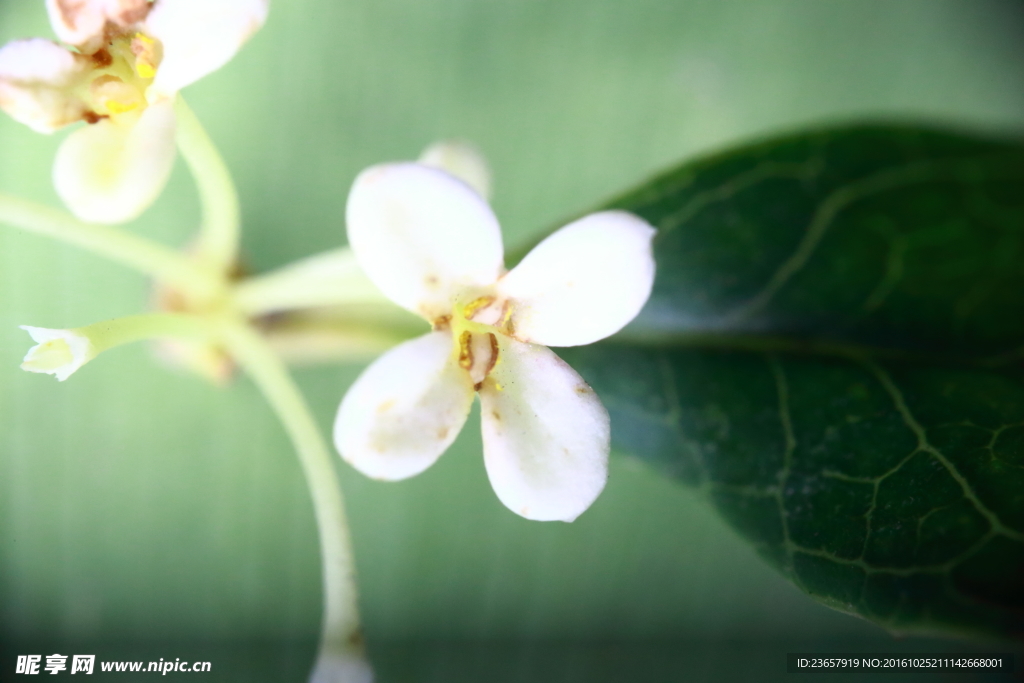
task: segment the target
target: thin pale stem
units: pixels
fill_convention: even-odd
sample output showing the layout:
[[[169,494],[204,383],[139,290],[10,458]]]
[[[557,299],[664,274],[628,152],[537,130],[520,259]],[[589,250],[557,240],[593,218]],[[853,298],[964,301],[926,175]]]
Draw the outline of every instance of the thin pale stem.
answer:
[[[247,279],[238,284],[234,291],[234,298],[239,309],[252,316],[293,310],[355,304],[371,304],[391,309],[397,307],[379,291],[360,268],[351,249],[345,247],[315,255],[262,275]]]
[[[158,313],[119,318],[68,330],[60,330],[23,326],[37,344],[29,350],[21,366],[24,371],[53,374],[62,382],[102,352],[124,344],[146,339],[163,338],[209,338],[216,330],[207,319],[179,314],[162,314]]]
[[[82,222],[60,211],[16,198],[0,194],[0,222],[23,231],[46,236],[84,249],[139,271],[193,298],[205,300],[215,296],[223,287],[222,280],[171,249],[113,227]]]
[[[213,142],[193,112],[179,94],[176,100],[177,127],[176,142],[193,176],[200,197],[203,215],[198,244],[198,253],[202,262],[221,273],[230,273],[236,266],[240,240],[240,211],[238,195],[228,168]]]
[[[393,317],[383,310],[354,311],[340,308],[291,313],[265,320],[261,329],[268,344],[290,365],[305,365],[331,363],[367,363],[397,344],[422,334],[428,329],[423,322],[410,316]]]
[[[284,365],[254,329],[243,321],[226,323],[222,338],[232,355],[258,386],[283,424],[297,452],[312,498],[319,532],[324,590],[324,611],[317,676],[326,681],[324,667],[346,671],[348,675],[333,676],[335,680],[363,680],[362,675],[370,672],[364,660],[359,620],[354,561],[342,494],[330,453],[302,395]]]
[[[202,339],[211,337],[214,330],[207,319],[198,316],[170,313],[153,313],[124,317],[96,323],[73,330],[89,339],[97,353],[125,344],[148,339],[167,338],[179,338]]]

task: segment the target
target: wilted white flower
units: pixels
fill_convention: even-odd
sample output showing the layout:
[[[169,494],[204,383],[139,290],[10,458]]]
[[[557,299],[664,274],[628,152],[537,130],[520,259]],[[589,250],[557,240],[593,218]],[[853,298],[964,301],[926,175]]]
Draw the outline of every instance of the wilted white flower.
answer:
[[[57,36],[74,49],[40,38],[14,41],[0,49],[0,107],[15,119],[45,134],[81,120],[91,124],[73,132],[59,147],[53,170],[55,189],[71,210],[83,220],[107,223],[125,222],[139,215],[160,194],[172,169],[175,153],[175,122],[174,99],[177,91],[225,64],[264,22],[270,0],[46,0],[51,22]]]
[[[395,347],[371,364],[355,382],[341,404],[334,427],[335,444],[345,460],[370,477],[399,480],[424,471],[449,447],[468,417],[475,392],[480,395],[485,466],[498,499],[519,515],[534,520],[573,520],[594,501],[606,483],[609,445],[609,417],[595,393],[573,369],[546,347],[589,344],[617,332],[639,312],[650,294],[655,268],[651,250],[654,229],[634,215],[619,211],[600,212],[580,219],[549,236],[509,272],[505,272],[499,224],[485,200],[467,185],[446,172],[420,164],[402,163],[372,167],[357,177],[348,199],[347,218],[350,245],[367,276],[394,302],[428,320],[434,331]]]
[[[21,326],[37,344],[29,350],[24,359],[21,368],[25,371],[55,375],[59,381],[63,381],[97,355],[97,351],[88,337],[73,330],[44,328],[28,326]]]

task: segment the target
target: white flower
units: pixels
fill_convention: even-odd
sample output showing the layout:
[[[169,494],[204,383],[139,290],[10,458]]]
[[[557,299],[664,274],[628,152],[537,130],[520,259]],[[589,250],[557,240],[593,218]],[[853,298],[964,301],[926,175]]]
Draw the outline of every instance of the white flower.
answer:
[[[156,199],[168,179],[175,158],[175,124],[174,99],[178,90],[224,65],[265,21],[269,0],[93,0],[47,0],[47,6],[55,33],[74,50],[41,38],[13,41],[0,49],[0,107],[17,120],[45,134],[81,120],[91,124],[71,133],[58,150],[53,171],[56,190],[71,210],[82,220],[114,224],[135,218]]]
[[[335,444],[344,458],[362,472],[377,479],[398,480],[423,472],[449,447],[467,418],[475,390],[480,395],[485,466],[496,494],[508,508],[528,519],[571,521],[588,508],[606,484],[609,443],[609,416],[595,394],[579,375],[546,347],[590,344],[619,330],[639,312],[650,294],[655,269],[650,245],[655,231],[638,217],[617,210],[592,214],[555,232],[529,253],[517,267],[506,273],[499,225],[487,202],[465,183],[440,170],[411,162],[370,167],[356,179],[347,204],[349,244],[368,277],[394,302],[428,320],[434,331],[395,347],[371,364],[352,386],[339,408],[334,428]]]
[[[25,371],[55,375],[59,381],[63,381],[98,354],[89,338],[72,330],[43,328],[21,325],[21,329],[26,330],[37,344],[29,350],[24,359],[21,368]]]

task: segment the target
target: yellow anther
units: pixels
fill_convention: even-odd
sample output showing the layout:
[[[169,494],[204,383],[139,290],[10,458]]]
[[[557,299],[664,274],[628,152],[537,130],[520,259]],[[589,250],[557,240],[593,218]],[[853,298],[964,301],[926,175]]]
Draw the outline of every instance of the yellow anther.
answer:
[[[503,314],[499,324],[498,325],[499,328],[504,328],[509,322],[512,316],[513,310],[511,305],[509,301],[506,301],[504,307]]]
[[[93,80],[90,86],[90,94],[95,106],[100,113],[108,113],[114,115],[120,114],[134,110],[144,105],[145,101],[141,92],[133,85],[111,75],[101,75]]]
[[[459,365],[464,369],[469,369],[473,363],[473,356],[471,346],[472,335],[470,331],[463,331],[459,336],[458,342],[459,354]]]
[[[112,114],[119,114],[134,110],[139,107],[139,103],[125,103],[114,100],[108,100],[105,104],[108,111]]]
[[[476,299],[467,304],[463,308],[463,316],[467,319],[471,319],[474,313],[480,309],[489,305],[494,302],[494,297],[484,296]]]
[[[137,74],[144,79],[150,79],[156,76],[156,65],[158,61],[157,52],[157,45],[155,40],[141,33],[136,33],[133,38],[131,44],[131,52],[136,57],[134,68]]]

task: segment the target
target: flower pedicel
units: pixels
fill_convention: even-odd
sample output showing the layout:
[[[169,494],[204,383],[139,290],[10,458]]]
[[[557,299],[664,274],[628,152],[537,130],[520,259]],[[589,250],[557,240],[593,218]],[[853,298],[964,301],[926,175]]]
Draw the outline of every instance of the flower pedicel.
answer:
[[[439,169],[409,162],[372,167],[357,177],[348,199],[347,222],[350,247],[369,278],[394,302],[428,320],[434,331],[397,346],[380,357],[358,378],[340,405],[334,429],[335,444],[343,457],[367,476],[394,481],[418,474],[435,462],[454,440],[468,416],[475,392],[480,395],[485,466],[496,494],[508,508],[528,519],[572,521],[594,502],[606,482],[609,445],[609,417],[597,396],[578,374],[546,347],[589,344],[615,333],[636,316],[650,295],[655,269],[651,248],[654,229],[633,214],[614,210],[592,214],[561,228],[538,245],[511,272],[504,272],[500,227],[487,202],[464,182]]]

